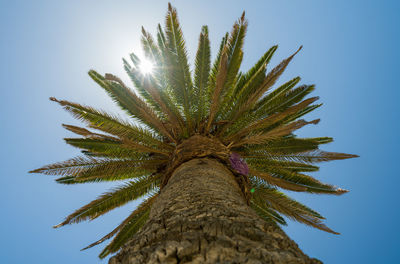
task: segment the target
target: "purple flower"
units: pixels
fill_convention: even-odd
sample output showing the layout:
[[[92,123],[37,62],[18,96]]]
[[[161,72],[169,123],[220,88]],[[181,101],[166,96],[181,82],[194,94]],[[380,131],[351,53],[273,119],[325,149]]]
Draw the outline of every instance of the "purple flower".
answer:
[[[230,160],[231,167],[239,173],[244,175],[248,175],[249,171],[248,165],[238,153],[231,153],[229,160]]]

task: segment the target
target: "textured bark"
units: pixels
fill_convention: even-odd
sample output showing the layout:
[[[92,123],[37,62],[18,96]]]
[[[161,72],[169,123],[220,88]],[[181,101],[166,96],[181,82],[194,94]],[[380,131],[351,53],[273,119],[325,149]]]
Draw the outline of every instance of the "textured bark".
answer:
[[[309,258],[298,247],[277,225],[264,221],[248,206],[241,190],[233,174],[222,164],[218,160],[210,158],[197,158],[184,163],[175,170],[152,207],[149,220],[142,229],[124,247],[118,254],[110,259],[109,264],[158,263],[322,263],[318,260]]]

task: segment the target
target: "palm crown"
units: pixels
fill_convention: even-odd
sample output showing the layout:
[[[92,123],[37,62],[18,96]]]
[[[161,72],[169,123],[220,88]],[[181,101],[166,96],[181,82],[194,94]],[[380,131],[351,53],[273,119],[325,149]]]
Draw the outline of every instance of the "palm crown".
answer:
[[[93,182],[126,180],[122,185],[103,194],[95,200],[72,213],[57,227],[86,220],[92,220],[131,201],[142,197],[146,198],[126,219],[109,234],[84,249],[89,248],[115,236],[99,256],[102,258],[118,250],[147,220],[152,204],[158,193],[168,182],[169,177],[177,166],[194,157],[211,156],[220,160],[233,172],[250,206],[265,220],[286,224],[282,214],[290,218],[325,231],[337,234],[322,223],[323,218],[320,214],[280,192],[278,188],[300,192],[335,194],[340,195],[347,191],[319,181],[303,173],[319,170],[313,163],[355,157],[356,155],[320,151],[318,145],[333,142],[331,137],[299,138],[294,135],[294,131],[308,124],[317,124],[319,120],[306,121],[299,118],[322,105],[314,104],[318,97],[304,98],[314,90],[314,85],[298,85],[300,78],[296,77],[273,90],[271,89],[300,48],[274,68],[267,72],[267,66],[278,46],[271,47],[248,72],[239,72],[243,54],[242,48],[247,26],[244,14],[234,25],[232,31],[224,36],[214,63],[210,63],[210,46],[207,26],[203,26],[200,36],[193,74],[188,63],[187,52],[175,9],[169,5],[164,29],[158,26],[156,40],[142,28],[142,43],[145,55],[155,64],[152,74],[145,74],[140,71],[141,60],[134,54],[130,55],[131,62],[124,60],[124,68],[134,84],[136,92],[129,88],[116,76],[109,74],[102,75],[93,70],[89,71],[89,76],[102,87],[129,116],[132,121],[126,121],[106,112],[76,103],[50,98],[99,134],[78,126],[62,125],[67,129],[83,137],[65,139],[66,143],[81,149],[84,155],[66,161],[45,166],[30,172],[62,176],[55,181],[62,184],[73,184]]]

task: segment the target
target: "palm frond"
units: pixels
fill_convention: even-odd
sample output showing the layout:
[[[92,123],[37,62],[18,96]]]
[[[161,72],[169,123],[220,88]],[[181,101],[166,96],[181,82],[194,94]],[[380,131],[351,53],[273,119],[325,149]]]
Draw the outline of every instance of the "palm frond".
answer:
[[[139,198],[145,195],[149,192],[157,188],[159,177],[142,177],[136,181],[132,181],[112,190],[112,191],[105,193],[95,200],[77,210],[73,213],[66,217],[64,221],[53,227],[58,228],[67,224],[78,223],[85,220],[92,220],[106,213],[131,201]]]
[[[285,70],[288,65],[296,54],[302,49],[301,45],[298,50],[290,56],[284,60],[277,66],[268,73],[263,84],[260,88],[256,90],[248,100],[247,104],[252,107],[254,103],[269,89],[273,86]]]
[[[254,91],[258,87],[264,82],[265,76],[266,68],[269,62],[276,50],[278,46],[274,46],[269,49],[251,69],[246,73],[239,76],[232,95],[224,112],[226,113],[223,118],[231,121],[225,125],[222,129],[221,133],[229,126],[234,123],[238,119],[244,116],[243,111],[249,107],[245,105],[249,97]],[[246,115],[246,120],[250,116]]]
[[[65,142],[70,145],[71,145],[80,149],[86,150],[92,154],[99,154],[104,156],[102,157],[119,158],[125,158],[138,159],[146,157],[148,154],[142,153],[144,152],[139,152],[123,144],[123,142],[119,140],[114,140],[98,138],[64,138]]]
[[[105,77],[102,76],[93,70],[89,71],[89,76],[103,88],[118,105],[130,115],[145,124],[159,132],[163,135],[169,139],[174,142],[175,141],[171,134],[165,127],[162,122],[153,110],[129,88],[117,77],[111,74],[106,74]]]
[[[313,163],[328,161],[335,160],[339,160],[360,157],[357,155],[342,153],[332,152],[328,152],[316,149],[311,151],[303,152],[291,155],[290,154],[271,156],[271,158],[273,158],[283,160],[287,160],[300,162]]]
[[[225,52],[228,57],[227,65],[228,64],[227,74],[226,78],[225,87],[226,92],[222,93],[224,100],[222,103],[222,107],[230,99],[234,91],[235,87],[234,83],[236,82],[237,75],[239,71],[243,57],[243,46],[248,24],[247,20],[245,18],[245,11],[239,19],[234,25],[229,37],[226,43],[225,48]]]
[[[67,175],[70,176],[75,176],[75,181],[80,182],[113,180],[129,179],[148,174],[157,170],[157,168],[167,163],[166,159],[156,159],[152,158],[137,159],[117,160],[113,160],[105,162],[96,166],[83,171],[77,175]]]
[[[194,82],[194,107],[196,111],[196,127],[199,128],[200,123],[206,116],[206,106],[205,108],[206,101],[206,97],[207,89],[209,81],[210,65],[210,44],[208,36],[208,27],[203,25],[199,40],[198,48],[195,61]]]
[[[301,100],[315,89],[315,85],[302,85],[294,89],[289,89],[285,92],[282,93],[274,98],[270,100],[265,100],[265,102],[260,102],[259,108],[255,111],[255,115],[260,116],[267,116],[276,113],[282,112],[297,103],[301,101]]]
[[[308,187],[297,184],[294,182],[290,181],[277,177],[275,177],[270,174],[266,172],[262,172],[251,169],[251,173],[257,180],[261,180],[267,183],[272,186],[276,186],[287,190],[299,192],[306,192]]]
[[[331,194],[340,195],[348,192],[347,190],[343,189],[327,184],[322,183],[310,176],[296,172],[281,168],[276,168],[271,167],[262,171],[251,169],[250,173],[256,177],[281,188],[293,191],[314,193],[327,194]]]
[[[234,121],[244,113],[253,109],[258,100],[272,87],[282,74],[290,62],[297,53],[302,49],[302,45],[296,52],[283,61],[277,66],[268,73],[263,82],[263,83],[254,89],[252,89],[251,93],[239,106],[241,107],[235,111],[235,115],[233,119]]]
[[[235,95],[236,95],[242,92],[246,88],[245,86],[248,81],[256,74],[262,69],[266,67],[269,63],[273,55],[277,49],[279,47],[276,45],[272,47],[259,59],[259,60],[253,67],[240,77],[235,87]],[[247,87],[250,91],[246,91],[245,94],[251,94],[251,90]],[[237,104],[240,105],[240,103]]]
[[[262,130],[266,128],[269,128],[274,125],[279,124],[279,122],[288,118],[292,115],[297,113],[319,99],[319,97],[314,97],[307,99],[296,105],[289,108],[282,112],[277,113],[266,117],[256,121],[248,126],[243,128],[239,131],[235,132],[233,136],[230,136],[226,139],[233,141],[246,135],[250,133],[258,130]],[[233,131],[230,132],[233,133]]]
[[[285,94],[293,88],[300,82],[301,78],[299,76],[292,79],[270,92],[264,96],[259,100],[254,108],[255,110],[256,111],[263,108],[262,106],[273,104],[273,102],[279,98],[284,97]]]
[[[262,144],[268,141],[274,140],[281,137],[288,135],[294,131],[301,128],[302,127],[309,124],[317,124],[321,120],[317,119],[311,121],[299,120],[285,125],[279,126],[265,133],[260,132],[249,136],[244,138],[239,141],[231,141],[233,142],[232,147],[238,147],[248,144],[246,145],[258,144]]]
[[[76,134],[83,136],[87,138],[98,139],[118,140],[118,138],[103,134],[94,133],[84,128],[76,126],[64,124],[62,124],[63,127],[68,130]]]
[[[264,170],[270,168],[281,168],[292,171],[297,172],[309,172],[318,171],[320,167],[309,164],[307,164],[300,162],[299,162],[276,160],[272,157],[269,155],[264,155],[262,156],[258,155],[256,156],[242,156],[246,161],[252,168]]]
[[[283,225],[287,225],[287,224],[283,217],[279,215],[276,211],[266,206],[265,207],[265,202],[258,199],[254,198],[250,201],[250,205],[257,214],[266,221],[271,221],[276,222]]]
[[[179,112],[179,110],[173,102],[169,95],[159,85],[156,79],[152,75],[148,75],[144,76],[139,69],[132,67],[126,61],[124,66],[126,71],[144,99],[156,110],[158,114],[162,119],[166,119],[166,123],[174,128],[172,132],[181,132],[184,126],[184,122],[182,117]]]
[[[122,139],[128,141],[139,142],[142,144],[136,143],[136,144],[142,151],[168,154],[166,150],[170,150],[174,148],[157,138],[154,134],[149,131],[112,116],[102,111],[100,111],[90,107],[83,106],[79,104],[63,100],[58,100],[52,97],[49,99],[56,102],[62,106],[76,118],[87,123],[92,128],[97,129],[110,134],[115,135]]]
[[[161,121],[165,121],[165,114],[162,110],[159,105],[152,97],[149,92],[149,91],[144,87],[149,85],[148,75],[143,75],[141,71],[139,70],[140,65],[140,62],[137,62],[139,66],[133,67],[129,64],[129,62],[124,59],[123,58],[123,62],[125,71],[130,78],[135,88],[135,92],[136,90],[140,96],[148,105],[151,108]]]
[[[41,173],[47,175],[56,175],[69,176],[73,175],[74,176],[79,174],[91,168],[99,165],[105,162],[104,161],[89,157],[76,157],[63,162],[59,162],[47,165],[37,169],[29,171],[29,173]]]
[[[271,141],[269,141],[264,144],[248,146],[240,149],[234,150],[243,156],[265,156],[287,154],[292,154],[314,150],[318,149],[320,144],[326,144],[331,142],[334,140],[330,137],[306,138],[285,137]]]
[[[178,19],[176,9],[169,4],[166,19],[166,45],[168,49],[168,60],[167,67],[169,74],[167,74],[169,83],[171,85],[173,93],[178,103],[183,106],[183,111],[186,119],[188,131],[191,131],[192,127],[193,111],[191,104],[194,94],[192,81],[187,56],[187,52],[185,47],[185,43],[180,25]]]
[[[30,173],[40,173],[48,175],[60,175],[64,177],[55,180],[60,183],[79,183],[103,181],[120,180],[138,177],[153,171],[162,164],[166,163],[166,160],[160,159],[155,159],[148,157],[135,160],[124,159],[124,160],[102,158],[84,157],[77,157],[66,161],[55,163],[30,171]]]
[[[206,102],[210,102],[213,95],[217,80],[218,72],[220,67],[222,55],[223,55],[225,49],[224,49],[228,39],[230,33],[226,33],[222,39],[217,54],[210,72],[209,79],[208,93],[207,94],[208,96]]]
[[[137,209],[139,210],[132,219],[122,226],[120,228],[118,233],[115,237],[105,249],[100,253],[99,257],[104,258],[111,253],[114,253],[118,251],[133,235],[139,231],[141,227],[145,224],[149,216],[150,211],[150,207],[154,200],[158,194],[154,194],[154,195],[141,204],[141,206]]]
[[[271,208],[283,214],[292,219],[314,227],[327,232],[335,234],[339,234],[326,226],[326,225],[320,220],[324,218],[318,213],[304,205],[290,198],[281,192],[280,192],[275,189],[259,185],[255,187],[255,190],[252,196],[259,196],[261,200],[264,199],[266,204]]]
[[[85,250],[102,243],[107,240],[111,238],[116,234],[120,232],[125,226],[133,224],[137,224],[138,220],[144,214],[149,212],[154,201],[158,194],[153,194],[152,196],[142,202],[126,219],[111,232],[97,241],[82,249],[82,251]],[[145,222],[141,221],[140,224],[144,223]],[[104,256],[104,257],[108,255],[108,254]]]
[[[239,69],[243,58],[243,45],[248,23],[245,17],[244,11],[241,18],[235,23],[231,32],[227,40],[222,53],[227,55],[227,64],[226,75],[220,89],[219,94],[219,98],[215,118],[218,122],[219,121],[224,118],[225,113],[226,109],[230,106],[235,89],[235,84],[237,81]],[[218,88],[215,86],[215,90]]]
[[[217,76],[215,90],[214,88],[209,111],[209,115],[206,127],[206,131],[209,132],[212,124],[217,113],[219,105],[221,98],[222,89],[223,89],[227,75],[228,65],[227,66],[227,61],[228,57],[227,57],[226,53],[223,53],[221,58]]]
[[[160,24],[158,24],[157,27],[157,41],[158,47],[161,53],[162,52],[166,49],[166,41],[165,34]]]
[[[291,115],[283,120],[282,123],[289,123],[297,119],[314,110],[322,106],[322,102],[321,104],[310,105],[294,114]]]
[[[228,121],[225,126],[219,129],[219,134],[223,134],[224,131],[233,124],[243,127],[243,123],[239,121],[240,122],[235,122],[237,117],[239,117],[235,115],[240,112],[241,105],[249,96],[248,92],[250,92],[256,87],[260,85],[263,81],[265,77],[266,65],[263,65],[244,85],[243,89],[237,94],[235,98],[230,98],[230,100],[222,107],[221,112],[221,118]],[[248,123],[250,123],[249,117],[252,118],[248,115],[242,114],[242,120],[248,120]],[[244,118],[245,115],[248,118]]]
[[[130,78],[135,88],[135,89],[141,97],[154,111],[160,119],[164,119],[164,114],[161,110],[159,106],[151,97],[149,93],[143,86],[144,79],[148,76],[141,73],[140,69],[142,61],[133,53],[131,53],[130,56],[132,62],[134,66],[130,66],[132,65],[125,59],[122,59],[125,71]],[[154,75],[156,75],[156,72],[154,72]]]
[[[146,57],[150,59],[152,62],[156,64],[156,66],[154,70],[156,76],[157,75],[161,73],[162,73],[162,69],[163,63],[161,54],[159,49],[150,33],[145,30],[143,26],[142,28],[142,36],[141,41],[144,52]]]

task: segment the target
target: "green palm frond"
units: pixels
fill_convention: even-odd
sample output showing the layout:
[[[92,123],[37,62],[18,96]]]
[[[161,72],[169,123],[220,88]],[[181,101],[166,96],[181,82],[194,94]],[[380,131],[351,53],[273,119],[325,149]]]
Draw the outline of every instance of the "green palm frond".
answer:
[[[208,37],[208,27],[203,25],[199,40],[198,49],[196,55],[194,77],[194,98],[193,105],[196,110],[196,127],[199,128],[200,123],[206,116],[206,106],[205,108],[206,100],[206,95],[209,81],[210,63],[210,43]]]
[[[226,107],[230,104],[232,95],[233,95],[235,87],[234,83],[236,82],[237,77],[243,56],[243,51],[242,49],[247,28],[247,21],[244,16],[244,12],[241,17],[234,25],[229,37],[225,40],[223,40],[224,44],[221,51],[221,57],[219,58],[219,64],[217,72],[215,76],[215,82],[211,82],[212,86],[211,85],[212,95],[211,100],[210,113],[206,129],[206,131],[209,131],[214,120],[214,119],[219,120]]]
[[[142,36],[141,41],[144,52],[147,58],[149,59],[155,64],[154,75],[159,76],[159,75],[163,75],[162,68],[163,70],[163,62],[159,47],[158,47],[150,33],[145,30],[143,26],[142,29]]]
[[[53,227],[58,228],[67,224],[78,223],[82,221],[88,220],[92,220],[106,213],[131,201],[139,198],[156,189],[159,178],[155,176],[153,177],[142,177],[135,181],[132,181],[112,190],[112,191],[105,193],[95,200],[84,206],[68,216],[64,221]]]
[[[61,175],[63,177],[56,180],[57,182],[66,184],[105,181],[111,181],[135,178],[152,172],[162,164],[166,163],[166,159],[155,159],[151,157],[145,157],[138,159],[124,159],[124,160],[104,158],[84,157],[77,157],[66,161],[51,164],[35,170],[29,171],[32,173],[40,173],[50,175]]]
[[[298,119],[299,118],[323,105],[321,104],[316,104],[314,105],[310,105],[294,114],[288,117],[282,122],[285,123],[285,124],[293,121]]]
[[[102,76],[93,70],[89,71],[89,76],[95,81],[103,88],[104,88],[113,100],[124,110],[132,117],[140,121],[169,139],[174,142],[175,140],[172,136],[170,132],[165,127],[163,123],[157,115],[149,105],[141,99],[130,89],[117,77],[111,74],[106,74],[105,77]]]
[[[265,156],[243,156],[243,157],[246,161],[252,168],[261,170],[265,170],[269,168],[281,168],[292,171],[299,172],[307,172],[318,171],[320,167],[309,164],[302,163],[300,162],[286,161],[276,160],[267,155]]]
[[[173,102],[166,90],[166,81],[162,70],[165,66],[160,61],[156,66],[152,75],[143,75],[140,70],[140,61],[137,57],[134,68],[125,60],[123,60],[125,70],[134,84],[136,89],[149,105],[151,105],[160,117],[172,126],[175,131],[183,130],[184,124],[183,118],[179,112],[179,110]],[[150,35],[144,31],[147,43],[153,43],[151,47],[148,47],[149,50],[156,49]],[[160,55],[151,55],[158,50],[157,50],[146,56],[153,57],[162,56]]]
[[[268,184],[268,186],[274,186],[287,190],[298,192],[305,192],[307,191],[307,187],[298,184],[289,180],[283,179],[279,177],[275,177],[272,175],[268,173],[264,172],[256,171],[252,169],[250,179],[264,182]]]
[[[187,52],[185,47],[185,43],[180,25],[178,19],[176,10],[169,3],[165,26],[167,54],[167,68],[168,72],[167,76],[169,84],[172,88],[173,94],[176,99],[178,104],[182,105],[185,118],[186,118],[188,132],[192,130],[193,109],[191,105],[194,96],[193,85],[187,57]]]
[[[146,157],[148,154],[142,153],[144,152],[139,152],[123,144],[123,142],[119,140],[102,139],[88,138],[64,138],[65,142],[70,145],[89,152],[92,154],[97,154],[97,157],[102,156],[100,157],[119,158],[129,158],[138,159]]]
[[[340,195],[348,192],[348,191],[331,185],[322,183],[314,178],[310,176],[293,171],[287,169],[274,167],[270,167],[270,168],[260,171],[252,169],[250,170],[251,174],[258,178],[266,181],[273,185],[277,186],[281,188],[293,191],[297,191],[314,193],[325,194],[331,194]]]
[[[156,135],[150,131],[134,125],[120,119],[112,116],[102,111],[100,111],[90,107],[86,107],[79,104],[63,100],[60,101],[52,97],[50,100],[57,102],[62,106],[76,118],[87,123],[92,128],[117,136],[127,142],[127,143],[132,142],[131,146],[135,146],[138,150],[146,152],[154,152],[169,155],[167,150],[173,149],[173,147],[159,139]],[[161,150],[165,149],[165,151]]]
[[[145,159],[127,160],[116,160],[108,161],[84,171],[77,175],[68,175],[71,176],[75,176],[75,181],[80,182],[92,181],[117,180],[134,178],[140,175],[148,174],[154,171],[159,167],[166,164],[166,160],[158,160],[150,158]]]
[[[277,113],[258,120],[254,122],[248,126],[243,128],[235,133],[234,136],[229,136],[227,140],[232,140],[232,141],[245,135],[247,135],[251,132],[258,131],[271,128],[272,127],[280,124],[281,121],[291,117],[291,115],[295,114],[299,111],[307,107],[314,102],[320,98],[317,97],[313,97],[303,101],[300,103],[289,108],[282,112]]]
[[[297,103],[301,101],[301,100],[315,89],[315,85],[303,85],[288,91],[276,97],[272,100],[261,103],[260,101],[260,105],[255,112],[254,115],[258,117],[267,116],[276,113],[282,112]]]
[[[79,174],[91,168],[100,165],[105,161],[89,157],[75,157],[77,158],[70,159],[66,161],[56,163],[44,166],[40,168],[30,171],[30,173],[40,173],[48,175],[56,175],[69,176],[73,175],[74,176]]]
[[[248,107],[246,104],[247,100],[254,90],[258,87],[264,82],[265,76],[266,68],[277,48],[277,46],[273,46],[273,47],[269,49],[251,69],[246,73],[239,76],[236,84],[230,101],[225,109],[224,109],[226,113],[223,118],[231,121],[221,128],[221,133],[229,126],[234,123],[237,119],[241,117],[244,110]],[[249,115],[246,115],[247,119],[249,118]]]
[[[225,109],[226,105],[232,101],[232,96],[235,90],[235,82],[237,81],[237,77],[241,64],[243,57],[243,48],[244,40],[247,30],[248,23],[245,17],[244,11],[241,18],[235,23],[228,39],[225,45],[225,51],[228,57],[227,60],[227,74],[225,82],[224,87],[223,93],[221,95],[223,99],[219,108],[218,117],[221,113],[222,115],[221,110]]]
[[[115,253],[136,233],[137,233],[147,220],[149,216],[151,206],[158,194],[153,194],[148,199],[141,203],[135,211],[119,226],[115,230],[109,234],[111,238],[116,232],[117,234],[107,247],[100,253],[99,257],[104,258],[111,253]],[[108,235],[102,239],[107,239],[108,239]],[[103,242],[101,238],[99,241]]]
[[[225,48],[229,35],[229,33],[226,33],[222,39],[219,48],[219,50],[213,63],[213,65],[210,72],[209,79],[209,83],[207,96],[207,100],[205,100],[209,103],[210,102],[215,89],[217,80],[218,72],[220,67],[222,55],[224,54]]]
[[[131,232],[130,235],[132,235],[140,229],[143,225],[145,221],[143,221],[146,217],[142,217],[148,214],[150,210],[151,206],[158,194],[154,194],[148,198],[139,205],[136,210],[135,210],[119,225],[111,232],[97,241],[82,249],[85,250],[92,247],[102,243],[117,234],[121,234],[121,232],[124,228],[135,225],[135,232]],[[102,258],[106,257],[110,252],[109,249],[102,251]],[[119,247],[115,245],[117,243],[113,242],[108,246],[118,250]],[[117,239],[118,243],[124,244],[128,239]]]
[[[300,81],[299,77],[295,78],[279,87],[273,91],[256,104],[253,109],[248,109],[248,105],[246,105],[247,100],[254,88],[260,85],[264,82],[265,75],[261,75],[258,79],[253,75],[244,85],[246,89],[242,89],[242,91],[236,95],[237,99],[232,100],[232,106],[233,110],[227,111],[230,116],[226,119],[231,120],[220,131],[221,134],[227,130],[226,135],[231,135],[237,133],[241,129],[247,127],[256,122],[260,122],[264,119],[268,118],[270,114],[274,113],[272,110],[274,105],[278,105],[284,100],[279,100],[282,96],[282,92],[292,88]],[[293,93],[287,95],[287,101],[291,101]],[[299,100],[292,100],[293,104]],[[267,104],[263,101],[269,102]]]
[[[267,221],[271,221],[276,222],[283,225],[287,225],[285,219],[274,210],[266,206],[265,202],[260,199],[255,198],[253,197],[250,204],[252,208],[256,211],[257,214],[265,220]]]
[[[145,88],[145,82],[147,75],[141,74],[143,73],[139,70],[141,65],[141,60],[133,53],[131,53],[130,56],[132,62],[134,66],[130,66],[132,65],[126,60],[124,58],[122,59],[124,66],[125,71],[130,78],[132,82],[134,85],[135,89],[148,105],[150,105],[160,119],[164,119],[164,114],[161,110],[159,106],[153,98],[152,99],[149,93]]]
[[[285,99],[291,100],[289,92],[300,82],[301,78],[300,77],[296,77],[280,86],[276,89],[272,91],[271,91],[266,95],[261,98],[257,103],[253,111],[260,112],[265,111],[265,107],[269,108],[273,108],[280,105],[283,102],[285,102]],[[265,114],[273,113],[273,111],[268,112]],[[287,94],[288,92],[288,96],[284,96]]]
[[[263,81],[265,77],[266,65],[263,65],[245,84],[243,89],[235,96],[238,98],[231,98],[227,103],[222,111],[223,119],[228,120],[227,124],[220,129],[218,134],[222,134],[229,127],[233,124],[235,124],[233,128],[238,127],[242,128],[244,124],[244,120],[248,123],[250,123],[250,116],[246,114],[247,118],[242,118],[243,120],[239,120],[236,122],[235,114],[239,112],[241,107],[240,105],[244,102],[249,95],[248,92],[254,90],[254,88],[260,85]]]
[[[246,112],[252,109],[260,98],[272,87],[282,74],[290,62],[296,54],[300,51],[302,47],[300,47],[296,52],[284,60],[267,74],[263,82],[258,86],[251,90],[251,94],[249,94],[241,104],[234,114],[233,120],[241,116]]]
[[[282,62],[268,73],[265,79],[263,84],[255,91],[253,93],[249,98],[247,102],[249,106],[249,107],[253,106],[255,102],[264,95],[264,93],[268,91],[276,82],[285,70],[288,65],[296,54],[302,49],[301,45],[298,50],[290,56],[282,61]]]
[[[247,86],[246,85],[248,81],[256,75],[259,71],[267,66],[278,47],[278,46],[274,45],[276,46],[271,47],[259,60],[251,69],[240,77],[235,87],[235,91],[234,94],[237,95],[241,93],[247,95],[251,94],[252,90],[251,87]],[[243,104],[239,101],[235,101],[236,108],[242,105]],[[237,98],[235,99],[239,100],[242,98]]]
[[[300,120],[293,122],[289,124],[279,126],[265,133],[261,132],[249,135],[239,140],[230,141],[232,142],[232,147],[239,147],[245,145],[249,145],[262,144],[269,141],[275,140],[288,135],[294,131],[301,128],[306,125],[311,124],[317,124],[321,120],[318,119],[310,121]]]
[[[226,53],[228,57],[228,71],[225,85],[228,87],[231,87],[235,80],[241,64],[243,57],[243,49],[244,40],[247,29],[248,23],[245,17],[244,11],[241,18],[235,23],[228,39],[225,47],[226,49]]]
[[[320,144],[325,144],[329,143],[333,141],[333,139],[329,137],[309,138],[282,137],[284,138],[277,139],[273,141],[266,142],[265,144],[254,145],[235,150],[236,151],[244,156],[253,157],[266,157],[268,158],[272,155],[290,154],[294,154],[318,149]]]
[[[320,214],[304,205],[290,198],[281,192],[273,188],[268,187],[261,184],[257,183],[254,188],[255,188],[254,197],[264,200],[267,206],[283,214],[292,219],[314,227],[333,234],[339,234],[326,226],[320,219],[324,219]]]
[[[318,150],[309,151],[290,155],[289,154],[283,155],[272,156],[272,158],[283,160],[288,160],[302,162],[310,163],[314,163],[335,160],[339,160],[352,158],[359,157],[358,155],[349,154],[333,152],[328,152],[320,150],[316,149]]]

